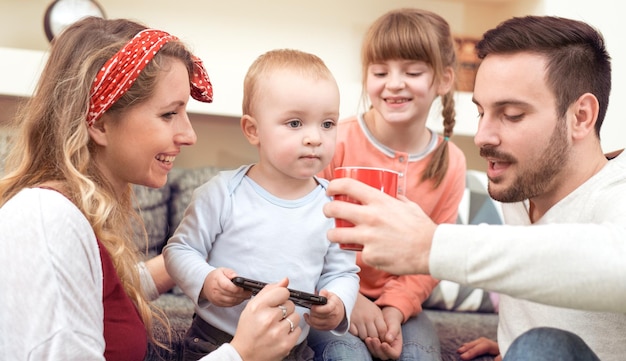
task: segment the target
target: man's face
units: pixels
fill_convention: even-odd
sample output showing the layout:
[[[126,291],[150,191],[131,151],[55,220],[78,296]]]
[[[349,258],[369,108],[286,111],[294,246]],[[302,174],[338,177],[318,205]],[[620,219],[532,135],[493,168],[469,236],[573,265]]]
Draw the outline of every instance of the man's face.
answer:
[[[503,202],[513,202],[540,197],[548,198],[558,190],[560,175],[567,164],[571,147],[566,119],[558,119],[556,99],[545,80],[545,60],[543,56],[529,53],[518,53],[506,55],[488,55],[482,62],[477,73],[473,98],[478,108],[480,119],[475,143],[480,149],[480,155],[488,161],[487,175],[489,180],[488,190],[493,199]]]

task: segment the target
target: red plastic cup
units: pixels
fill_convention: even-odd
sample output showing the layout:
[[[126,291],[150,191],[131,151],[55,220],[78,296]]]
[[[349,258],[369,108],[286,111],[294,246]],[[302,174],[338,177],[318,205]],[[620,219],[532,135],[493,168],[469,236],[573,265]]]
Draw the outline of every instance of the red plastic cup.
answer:
[[[395,198],[397,194],[398,172],[382,168],[366,167],[351,166],[349,167],[339,167],[334,169],[334,178],[339,178],[348,177],[357,180],[386,193]],[[357,244],[340,244],[340,248],[346,250],[360,251],[363,247]],[[345,220],[336,218],[335,223],[336,227],[354,227],[352,223]],[[345,195],[335,195],[334,199],[359,204],[356,200],[352,199]]]

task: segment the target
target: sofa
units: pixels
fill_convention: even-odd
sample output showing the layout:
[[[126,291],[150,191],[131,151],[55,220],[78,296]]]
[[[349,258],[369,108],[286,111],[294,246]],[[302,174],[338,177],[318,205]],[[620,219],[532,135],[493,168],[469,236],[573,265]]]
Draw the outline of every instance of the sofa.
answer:
[[[442,352],[442,360],[447,361],[460,360],[455,350],[463,343],[482,336],[495,339],[498,319],[497,310],[497,296],[479,289],[461,286],[450,282],[442,281],[424,305],[425,312],[433,322],[439,334]],[[193,169],[173,169],[165,186],[159,189],[153,189],[134,185],[136,207],[145,222],[145,228],[148,234],[148,245],[145,240],[138,241],[138,246],[147,258],[153,257],[160,252],[180,221],[194,189],[214,176],[222,169],[211,166]],[[183,337],[191,322],[193,311],[193,304],[176,286],[173,290],[160,296],[154,303],[165,312],[170,322],[171,340],[170,351],[150,346],[147,360],[179,360]],[[469,178],[476,175],[472,173],[468,175],[468,187],[460,213],[459,222],[470,223],[486,221],[483,215],[493,213],[492,207],[485,207],[485,196],[471,187],[477,183]],[[157,325],[154,331],[158,339],[167,341],[168,331]],[[490,356],[483,360],[492,360]]]

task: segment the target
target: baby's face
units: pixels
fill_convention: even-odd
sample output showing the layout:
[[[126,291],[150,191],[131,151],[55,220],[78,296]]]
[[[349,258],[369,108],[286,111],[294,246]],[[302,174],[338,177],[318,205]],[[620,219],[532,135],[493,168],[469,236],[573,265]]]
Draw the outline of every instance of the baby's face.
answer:
[[[339,90],[334,79],[318,78],[287,70],[280,70],[263,80],[257,91],[258,97],[252,100],[255,112],[254,117],[258,124],[259,150],[260,162],[267,162],[274,169],[291,177],[301,179],[312,177],[328,165],[335,151],[336,127],[339,115]]]

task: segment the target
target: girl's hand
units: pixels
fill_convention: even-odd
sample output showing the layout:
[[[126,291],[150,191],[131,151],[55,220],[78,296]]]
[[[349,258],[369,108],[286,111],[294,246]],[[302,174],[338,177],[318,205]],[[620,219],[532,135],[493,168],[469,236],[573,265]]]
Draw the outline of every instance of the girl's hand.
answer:
[[[401,354],[403,342],[402,333],[400,333],[396,339],[391,342],[383,342],[377,338],[369,337],[365,339],[365,343],[368,349],[373,356],[381,360],[395,360],[399,358]]]
[[[364,340],[368,337],[381,338],[387,333],[388,329],[381,309],[375,304],[360,293],[359,292],[351,317],[350,333]]]
[[[403,314],[396,307],[387,306],[382,308],[383,317],[388,330],[385,334],[381,334],[380,339],[372,338],[367,338],[365,342],[371,354],[377,358],[383,360],[394,360],[399,358],[402,351],[403,339],[401,329],[402,322],[404,318]]]

